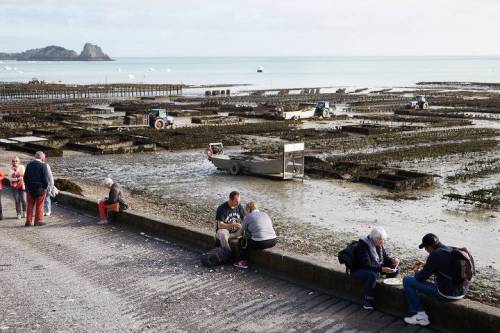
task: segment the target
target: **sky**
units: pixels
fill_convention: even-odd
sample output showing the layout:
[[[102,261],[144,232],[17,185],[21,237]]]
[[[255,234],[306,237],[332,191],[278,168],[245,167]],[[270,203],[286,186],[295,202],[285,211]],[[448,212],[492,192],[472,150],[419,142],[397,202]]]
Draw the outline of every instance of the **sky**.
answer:
[[[398,55],[500,55],[500,44],[497,36],[500,31],[500,1],[494,0],[309,0],[215,0],[211,1],[133,0],[30,0],[0,0],[0,52],[17,52],[49,45],[58,45],[80,52],[85,42],[97,43],[111,57],[138,56],[142,57],[181,56],[353,56]]]

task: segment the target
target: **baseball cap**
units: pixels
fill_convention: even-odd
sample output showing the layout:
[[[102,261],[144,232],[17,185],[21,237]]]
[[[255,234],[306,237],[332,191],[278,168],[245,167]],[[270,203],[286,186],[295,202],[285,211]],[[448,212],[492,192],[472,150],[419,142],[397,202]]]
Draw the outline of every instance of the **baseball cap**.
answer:
[[[421,249],[426,246],[435,246],[438,242],[439,244],[439,239],[435,234],[429,233],[422,238],[422,242],[419,246],[420,250]]]

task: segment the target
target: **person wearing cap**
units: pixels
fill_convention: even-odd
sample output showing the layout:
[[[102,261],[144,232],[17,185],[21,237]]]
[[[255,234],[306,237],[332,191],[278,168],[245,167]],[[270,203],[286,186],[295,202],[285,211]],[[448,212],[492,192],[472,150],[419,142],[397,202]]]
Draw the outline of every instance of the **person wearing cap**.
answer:
[[[417,261],[414,268],[415,272],[414,276],[405,276],[403,280],[403,285],[405,294],[410,310],[414,314],[410,317],[405,317],[404,320],[407,324],[426,326],[430,324],[429,318],[420,301],[418,294],[420,293],[444,301],[455,301],[463,298],[469,289],[469,283],[458,284],[453,281],[452,262],[451,254],[452,248],[441,243],[436,235],[429,233],[423,237],[422,242],[419,246],[420,249],[424,248],[429,254],[425,264],[421,261]],[[433,274],[435,278],[435,283],[427,281]]]
[[[389,257],[383,245],[387,236],[386,231],[381,227],[374,227],[368,236],[360,239],[354,253],[354,259],[353,266],[351,271],[354,278],[361,280],[364,286],[364,301],[363,308],[367,310],[374,310],[375,290],[377,280],[383,273],[387,278],[396,277],[399,273],[399,267],[400,259]]]

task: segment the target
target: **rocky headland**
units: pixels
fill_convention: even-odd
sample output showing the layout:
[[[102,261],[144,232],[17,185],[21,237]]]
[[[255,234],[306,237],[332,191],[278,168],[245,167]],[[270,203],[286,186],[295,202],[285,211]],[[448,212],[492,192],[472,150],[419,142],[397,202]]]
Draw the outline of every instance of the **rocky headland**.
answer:
[[[69,50],[59,46],[54,46],[54,45],[36,49],[32,49],[19,53],[0,53],[0,60],[34,61],[113,61],[107,54],[105,54],[99,46],[90,43],[86,43],[83,48],[80,54],[72,50]]]

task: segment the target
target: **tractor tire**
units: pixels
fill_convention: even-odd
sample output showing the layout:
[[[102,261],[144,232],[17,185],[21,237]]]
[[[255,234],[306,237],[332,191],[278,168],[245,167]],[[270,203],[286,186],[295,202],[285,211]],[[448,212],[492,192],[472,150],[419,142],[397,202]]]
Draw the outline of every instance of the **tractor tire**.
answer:
[[[429,106],[428,103],[424,103],[423,106],[423,108],[424,110],[428,109]]]
[[[237,162],[233,162],[231,165],[230,169],[229,170],[230,174],[234,176],[240,174],[240,167],[238,163]]]
[[[160,130],[164,129],[165,127],[165,121],[161,119],[157,119],[154,124],[155,129]]]

